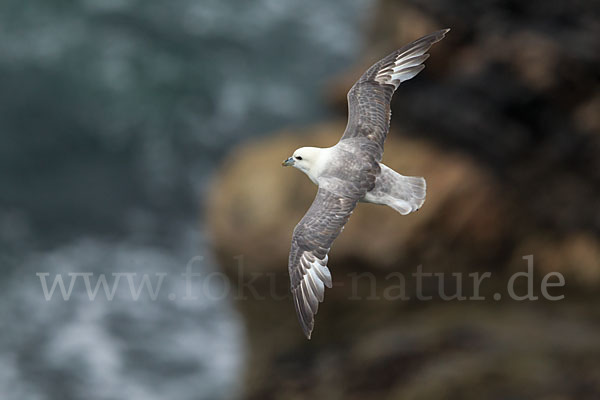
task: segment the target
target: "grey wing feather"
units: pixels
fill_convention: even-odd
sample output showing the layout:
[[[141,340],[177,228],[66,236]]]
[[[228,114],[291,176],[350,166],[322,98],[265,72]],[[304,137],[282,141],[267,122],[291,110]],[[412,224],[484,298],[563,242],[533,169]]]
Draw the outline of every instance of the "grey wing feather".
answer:
[[[348,93],[348,123],[341,140],[359,137],[367,138],[377,144],[378,160],[379,162],[383,154],[384,142],[388,133],[391,114],[390,103],[393,94],[401,82],[411,79],[424,68],[423,62],[430,56],[426,53],[433,44],[443,39],[449,29],[444,29],[427,35],[390,54],[369,68],[353,86]]]
[[[331,275],[327,265],[329,249],[349,218],[359,199],[337,194],[320,187],[310,208],[294,230],[288,266],[290,277],[293,299],[299,321],[305,335],[309,340],[314,326],[314,316],[318,310],[318,303],[324,301],[324,287],[332,287]]]

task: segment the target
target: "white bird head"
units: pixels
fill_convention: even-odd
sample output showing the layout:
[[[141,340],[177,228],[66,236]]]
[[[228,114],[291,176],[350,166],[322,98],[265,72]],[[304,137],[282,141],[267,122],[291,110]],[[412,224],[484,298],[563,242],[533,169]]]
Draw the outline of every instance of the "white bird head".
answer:
[[[296,168],[309,175],[316,165],[323,149],[318,148],[314,147],[303,147],[294,151],[293,155],[282,162],[282,166],[292,166]]]
[[[307,175],[312,182],[318,185],[318,179],[322,171],[323,163],[327,158],[327,148],[307,147],[303,147],[298,149],[294,152],[293,156],[283,161],[282,166],[293,166]]]

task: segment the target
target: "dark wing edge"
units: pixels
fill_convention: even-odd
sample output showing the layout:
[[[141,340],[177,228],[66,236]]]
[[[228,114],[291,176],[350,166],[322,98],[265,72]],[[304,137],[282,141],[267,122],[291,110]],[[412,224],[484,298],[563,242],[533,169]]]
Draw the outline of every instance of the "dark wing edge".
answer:
[[[427,52],[433,44],[442,40],[450,29],[444,29],[427,35],[393,52],[370,67],[353,86],[348,93],[348,123],[341,140],[358,137],[364,137],[375,142],[379,145],[381,156],[383,152],[383,147],[389,128],[391,114],[390,103],[393,94],[401,83],[412,78],[425,68],[424,62],[429,56]]]
[[[358,199],[335,194],[320,187],[310,208],[294,229],[288,265],[293,300],[299,322],[306,337],[310,339],[314,324],[314,317],[317,313],[319,302],[323,302],[325,287],[332,288],[331,274],[327,266],[329,250],[333,242],[341,232],[357,204]]]

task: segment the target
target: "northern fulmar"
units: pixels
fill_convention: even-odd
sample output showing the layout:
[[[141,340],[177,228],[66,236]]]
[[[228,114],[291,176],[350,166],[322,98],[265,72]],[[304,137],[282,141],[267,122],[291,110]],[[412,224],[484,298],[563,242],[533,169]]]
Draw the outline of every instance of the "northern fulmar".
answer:
[[[331,148],[302,147],[296,150],[292,156],[283,161],[283,166],[293,166],[306,174],[318,187],[317,195],[307,212],[294,229],[288,264],[294,305],[304,334],[310,339],[319,303],[324,300],[324,287],[332,288],[331,274],[327,266],[329,249],[343,228],[359,201],[387,205],[404,216],[419,209],[425,201],[426,183],[424,178],[404,176],[381,163],[385,141],[389,128],[391,114],[390,102],[395,91],[401,83],[412,78],[425,68],[424,62],[429,56],[427,52],[432,45],[444,38],[449,29],[444,29],[427,35],[390,54],[369,68],[352,87],[348,93],[348,123],[340,141]]]

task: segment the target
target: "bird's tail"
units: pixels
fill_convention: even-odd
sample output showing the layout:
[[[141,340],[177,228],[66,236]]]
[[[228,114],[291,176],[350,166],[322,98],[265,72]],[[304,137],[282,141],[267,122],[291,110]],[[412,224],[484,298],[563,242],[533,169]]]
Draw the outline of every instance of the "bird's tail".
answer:
[[[391,198],[388,204],[389,206],[404,216],[421,208],[426,199],[426,180],[422,177],[403,176],[398,174],[394,190],[391,191]]]
[[[416,211],[423,205],[426,195],[426,180],[422,177],[404,176],[391,169],[383,164],[380,164],[381,172],[377,178],[373,189],[365,195],[363,201],[378,204],[387,205],[403,215]]]

